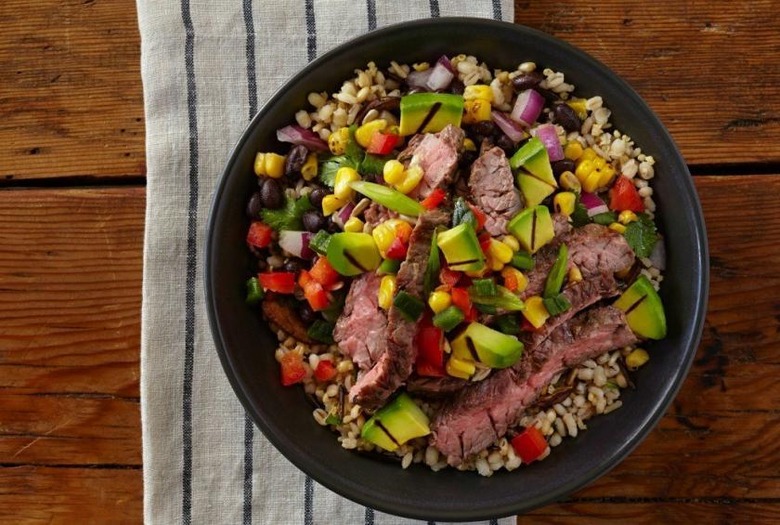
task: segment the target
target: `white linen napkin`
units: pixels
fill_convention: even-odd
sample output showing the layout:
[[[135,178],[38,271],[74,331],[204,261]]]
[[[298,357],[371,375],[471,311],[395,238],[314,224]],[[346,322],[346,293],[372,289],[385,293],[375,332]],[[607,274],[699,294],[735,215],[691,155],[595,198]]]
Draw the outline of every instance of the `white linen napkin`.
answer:
[[[235,141],[261,105],[286,80],[310,60],[339,43],[377,27],[412,19],[442,16],[475,16],[513,21],[514,15],[512,0],[416,0],[397,2],[342,0],[137,0],[142,46],[142,73],[146,112],[147,196],[143,287],[141,383],[144,479],[144,514],[146,523],[251,524],[396,524],[417,522],[373,511],[341,497],[312,481],[275,450],[246,416],[222,370],[208,329],[202,283],[202,260],[205,226],[213,189]],[[489,523],[514,523],[512,518]]]

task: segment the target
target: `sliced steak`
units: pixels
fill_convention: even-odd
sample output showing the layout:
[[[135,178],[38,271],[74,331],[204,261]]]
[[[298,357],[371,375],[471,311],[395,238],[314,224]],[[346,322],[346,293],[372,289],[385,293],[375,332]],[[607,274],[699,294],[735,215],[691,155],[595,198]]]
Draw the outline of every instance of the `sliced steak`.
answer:
[[[367,370],[373,366],[384,352],[386,346],[387,314],[378,306],[378,294],[381,278],[373,272],[367,272],[353,280],[346,298],[344,309],[337,322],[333,334],[334,339],[342,352],[351,357],[352,361],[362,370]]]
[[[604,226],[596,224],[589,224],[580,228],[564,233],[549,244],[540,249],[535,256],[535,265],[533,269],[527,272],[528,285],[521,295],[523,299],[535,295],[539,295],[543,290],[547,276],[555,261],[561,243],[565,243],[568,247],[569,267],[573,264],[579,268],[584,280],[607,273],[611,275],[626,269],[633,264],[635,257],[634,253],[622,235]]]
[[[408,380],[406,386],[407,391],[423,397],[435,398],[439,398],[447,396],[462,389],[471,383],[466,380],[450,376],[444,377],[424,377],[413,375]]]
[[[390,308],[386,333],[386,349],[377,362],[370,370],[360,377],[350,391],[350,400],[368,410],[379,408],[387,399],[411,374],[417,351],[414,341],[418,323],[410,321],[403,317],[396,308]],[[400,266],[397,276],[397,288],[419,298],[423,296],[423,280],[435,227],[448,224],[449,215],[442,210],[434,210],[422,214],[412,232],[406,259]]]
[[[423,171],[423,177],[419,185],[410,193],[411,197],[421,199],[426,197],[436,188],[445,188],[452,183],[458,164],[458,157],[463,148],[464,132],[460,127],[449,125],[438,133],[417,135],[411,139],[407,147],[398,155],[398,160],[407,166],[414,165],[420,166]]]
[[[515,367],[499,371],[480,383],[463,390],[446,403],[432,421],[431,444],[447,457],[448,463],[454,466],[493,443],[505,434],[510,427],[517,423],[526,409],[534,403],[540,392],[556,374],[569,367],[613,349],[634,343],[638,339],[628,327],[623,313],[611,306],[585,311],[557,328],[545,342],[531,352],[526,353]]]
[[[499,236],[507,233],[506,227],[507,223],[522,207],[520,195],[514,184],[514,179],[504,151],[498,147],[492,147],[480,156],[472,165],[468,184],[475,203],[486,215],[485,228],[492,236]]]
[[[263,314],[269,321],[274,323],[285,332],[299,341],[306,343],[312,343],[314,342],[308,335],[306,326],[301,319],[294,307],[275,293],[269,293],[264,299],[261,306]]]

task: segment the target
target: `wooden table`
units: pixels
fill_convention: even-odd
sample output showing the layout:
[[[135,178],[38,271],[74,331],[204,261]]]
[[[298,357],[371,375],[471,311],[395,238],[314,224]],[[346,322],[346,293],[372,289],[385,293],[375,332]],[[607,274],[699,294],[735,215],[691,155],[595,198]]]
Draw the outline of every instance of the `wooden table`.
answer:
[[[0,14],[0,282],[0,523],[140,521],[142,514],[142,472],[139,406],[139,347],[142,253],[145,196],[144,125],[138,34],[134,0],[2,0]],[[693,369],[669,412],[645,442],[615,470],[565,501],[536,511],[520,522],[590,523],[611,519],[636,522],[768,522],[780,520],[780,140],[780,5],[776,0],[707,2],[666,0],[635,2],[573,0],[545,3],[516,0],[516,21],[559,36],[604,61],[634,86],[666,123],[688,161],[705,211],[711,252],[712,286],[704,336]]]

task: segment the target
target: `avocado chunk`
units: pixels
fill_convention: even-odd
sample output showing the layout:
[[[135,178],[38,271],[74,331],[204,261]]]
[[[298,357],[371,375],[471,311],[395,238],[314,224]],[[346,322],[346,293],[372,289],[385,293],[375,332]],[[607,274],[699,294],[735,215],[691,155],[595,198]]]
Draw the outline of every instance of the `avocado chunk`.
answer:
[[[478,271],[483,269],[485,264],[484,255],[481,248],[475,231],[473,227],[470,223],[462,223],[455,227],[438,234],[437,239],[437,244],[443,253],[450,269],[458,271]]]
[[[363,233],[342,232],[331,235],[327,250],[327,260],[337,272],[345,276],[353,276],[376,269],[382,261],[381,255],[371,235]]]
[[[533,254],[553,239],[555,235],[551,216],[548,208],[542,205],[538,205],[533,207],[527,208],[511,219],[507,226],[508,231],[517,238],[523,249]]]
[[[454,339],[450,343],[454,357],[463,360],[477,361],[491,368],[506,368],[515,364],[522,354],[525,346],[514,336],[502,333],[477,322],[472,322],[467,328]]]
[[[656,339],[661,339],[665,337],[667,332],[666,320],[663,305],[659,296],[652,284],[646,276],[641,275],[617,300],[613,305],[625,313],[629,326],[633,332],[643,338]]]
[[[460,95],[441,93],[415,93],[401,98],[400,107],[400,134],[405,136],[420,133],[432,133],[440,131],[449,124],[459,127],[461,122],[464,106],[464,98]]]
[[[388,451],[393,451],[411,439],[424,436],[430,434],[429,418],[406,393],[402,393],[392,401],[379,410],[363,425],[361,433],[362,438]]]
[[[517,169],[522,168],[540,181],[545,183],[556,189],[557,185],[547,151],[541,140],[537,137],[531,137],[509,160],[509,164],[512,169]]]
[[[527,173],[521,172],[517,177],[518,185],[528,207],[535,206],[539,204],[555,191],[555,187]]]

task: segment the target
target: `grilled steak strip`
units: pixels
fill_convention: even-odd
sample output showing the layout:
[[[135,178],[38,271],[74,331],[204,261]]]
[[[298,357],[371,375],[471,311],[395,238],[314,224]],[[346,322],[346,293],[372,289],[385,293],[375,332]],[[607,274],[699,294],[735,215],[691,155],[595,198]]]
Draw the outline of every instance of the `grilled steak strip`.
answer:
[[[414,341],[418,323],[409,321],[395,308],[390,308],[386,333],[386,348],[376,364],[360,378],[350,391],[350,400],[361,405],[364,409],[373,410],[382,406],[387,399],[411,374],[417,351]],[[397,288],[419,298],[423,296],[423,281],[434,231],[437,226],[446,225],[450,216],[442,210],[434,210],[422,214],[412,232],[406,259],[400,266],[397,276]]]
[[[506,226],[508,221],[522,208],[522,204],[519,192],[514,186],[514,178],[504,151],[498,147],[492,147],[482,154],[472,165],[468,185],[475,204],[486,214],[485,229],[493,236],[499,236],[507,233]]]
[[[268,293],[262,303],[261,308],[265,317],[288,334],[298,340],[305,343],[315,343],[308,335],[307,328],[294,308],[276,294]]]
[[[464,131],[459,127],[448,125],[438,133],[431,133],[416,135],[410,140],[408,146],[399,155],[397,160],[406,166],[417,165],[423,169],[423,177],[420,183],[409,195],[414,198],[425,198],[436,188],[446,189],[453,181],[458,165],[458,157],[463,149]]]
[[[361,275],[352,281],[345,303],[344,310],[337,321],[333,334],[334,339],[342,352],[351,357],[362,371],[371,368],[385,351],[386,343],[387,314],[378,306],[378,294],[381,278],[373,272],[368,272]]]
[[[517,423],[524,412],[537,398],[540,392],[556,374],[569,367],[613,349],[635,343],[637,339],[628,326],[623,313],[610,305],[586,311],[558,327],[540,346],[525,354],[519,363],[513,368],[501,370],[485,380],[456,394],[439,412],[432,421],[431,444],[446,456],[449,464],[455,466],[491,444],[504,435],[511,426]]]

